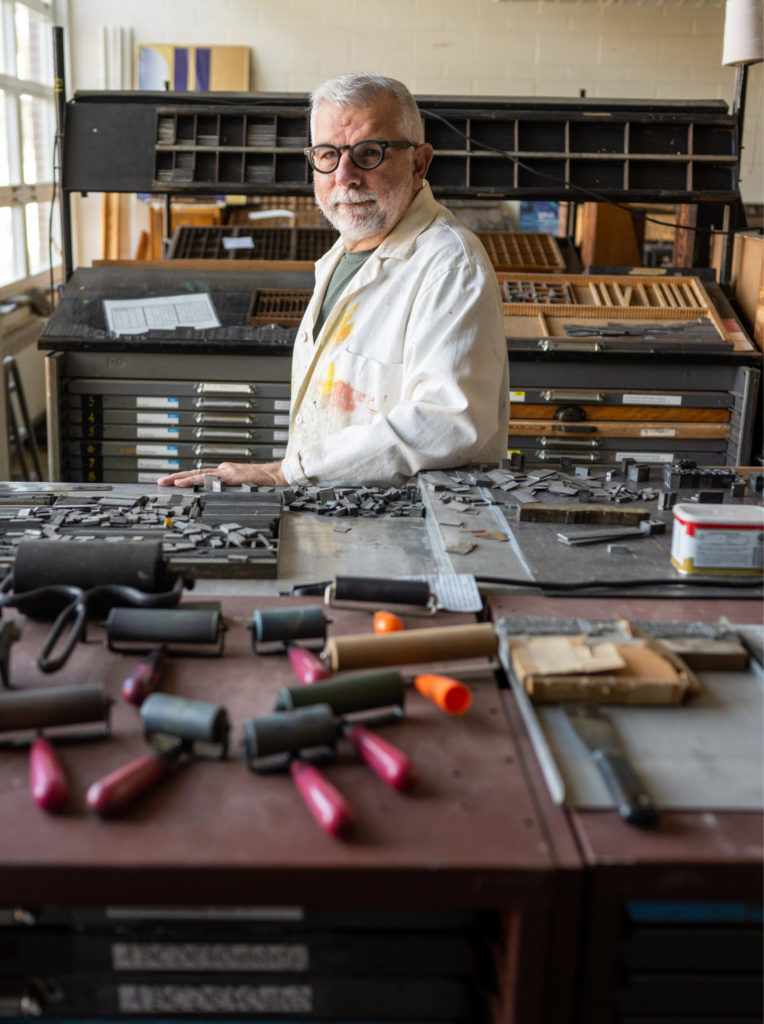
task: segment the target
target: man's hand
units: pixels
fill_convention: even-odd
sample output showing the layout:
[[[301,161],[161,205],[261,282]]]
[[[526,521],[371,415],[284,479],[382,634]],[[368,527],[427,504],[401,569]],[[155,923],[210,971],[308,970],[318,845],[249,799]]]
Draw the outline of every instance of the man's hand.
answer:
[[[211,475],[230,485],[240,485],[244,483],[251,483],[261,486],[287,485],[287,481],[282,471],[281,461],[271,463],[257,464],[224,462],[213,468],[199,469],[184,471],[158,478],[157,485],[164,486],[187,487],[204,481],[204,476]]]

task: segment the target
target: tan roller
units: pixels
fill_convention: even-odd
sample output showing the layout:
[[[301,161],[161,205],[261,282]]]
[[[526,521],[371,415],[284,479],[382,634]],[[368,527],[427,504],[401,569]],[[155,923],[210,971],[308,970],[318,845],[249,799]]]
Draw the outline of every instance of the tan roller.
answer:
[[[321,655],[322,660],[334,671],[466,658],[480,656],[494,657],[497,652],[497,640],[493,625],[489,623],[417,629],[376,635],[368,634],[333,637],[328,639]]]

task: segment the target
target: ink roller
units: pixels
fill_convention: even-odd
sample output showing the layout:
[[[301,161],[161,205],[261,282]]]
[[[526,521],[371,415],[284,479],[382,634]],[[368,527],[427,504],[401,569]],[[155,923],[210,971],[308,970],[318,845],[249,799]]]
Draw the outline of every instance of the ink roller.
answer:
[[[183,755],[193,758],[223,760],[227,754],[230,727],[227,712],[221,705],[171,695],[152,693],[143,700],[140,711],[147,741],[153,746],[154,750],[120,767],[91,785],[86,794],[86,803],[89,808],[104,816],[113,815],[127,808],[164,778]]]
[[[438,609],[436,598],[431,591],[428,583],[424,581],[352,576],[338,576],[327,587],[324,594],[325,603],[331,607],[361,608],[368,609],[369,604],[387,607],[394,606],[396,610],[406,611],[410,614],[434,614]]]
[[[62,667],[78,641],[84,639],[88,616],[103,617],[116,606],[151,608],[169,607],[178,603],[183,587],[192,585],[191,578],[170,572],[159,541],[125,541],[118,543],[103,541],[71,542],[27,539],[21,541],[16,550],[13,567],[0,586],[0,606],[14,607],[31,618],[55,620],[37,658],[38,667],[44,672],[52,672]],[[52,654],[68,626],[68,635],[57,655]]]
[[[396,670],[379,670],[355,676],[351,673],[333,676],[323,663],[311,653],[295,645],[288,647],[289,661],[302,685],[313,688],[322,680],[331,679],[339,690],[345,682],[357,679],[361,693],[369,683],[391,672],[400,680],[400,685],[411,682],[418,691],[442,710],[452,715],[458,715],[467,711],[471,704],[471,693],[463,683],[451,677],[440,674],[417,674],[404,680]],[[286,706],[291,706],[291,694],[296,691],[284,688]],[[331,696],[322,698],[332,703]],[[300,707],[307,701],[299,699]],[[481,673],[486,670],[481,665]]]
[[[391,710],[374,714],[371,718],[376,724],[401,718],[404,711],[404,680],[399,672],[393,669],[332,678],[307,687],[283,688],[278,692],[275,710],[292,710],[325,704],[329,705],[337,719],[337,726],[369,767],[386,783],[396,789],[408,789],[414,784],[416,776],[414,765],[403,752],[354,720],[342,721],[344,716],[386,707]]]
[[[171,590],[177,574],[170,571],[162,550],[161,541],[123,541],[119,543],[102,541],[68,542],[33,539],[20,541],[16,549],[12,571],[12,586],[16,595],[29,594],[29,600],[25,601],[23,611],[31,618],[50,618],[55,607],[55,595],[42,595],[39,602],[31,601],[32,592],[49,587],[68,586],[87,591],[104,585],[126,587],[149,594],[157,594]],[[64,597],[66,605],[72,599]]]
[[[113,608],[106,619],[108,645],[111,650],[121,653],[135,651],[148,651],[162,646],[167,653],[203,654],[210,656],[222,655],[225,628],[220,610],[180,608],[167,609]]]
[[[392,709],[392,717],[401,718],[404,712],[405,686],[403,678],[396,668],[327,678],[309,686],[285,687],[279,690],[274,707],[276,711],[291,710],[318,704],[328,704],[337,717],[382,708]],[[386,721],[391,717],[389,713],[383,716]],[[375,716],[379,721],[381,716]]]
[[[247,720],[244,724],[244,755],[247,766],[254,772],[269,772],[288,769],[304,803],[319,826],[330,835],[341,838],[355,825],[355,814],[343,796],[314,765],[305,760],[302,754],[315,757],[320,752],[324,757],[334,755],[338,730],[332,708],[324,703]]]
[[[380,634],[364,634],[333,637],[327,641],[320,659],[334,671],[404,664],[454,660],[477,656],[495,657],[498,645],[493,623],[481,623],[429,628]]]
[[[309,606],[274,608],[254,611],[248,627],[251,631],[253,649],[257,654],[280,652],[293,640],[316,640],[325,641],[326,635],[327,620],[321,607],[315,605]]]
[[[112,702],[99,684],[9,691],[0,694],[0,734],[12,734],[8,740],[0,740],[0,746],[13,746],[30,745],[29,770],[30,789],[34,802],[43,809],[49,811],[59,810],[69,798],[69,787],[64,770],[48,737],[71,741],[105,738],[110,735],[109,712]],[[93,732],[81,728],[89,723],[97,723],[98,727]]]

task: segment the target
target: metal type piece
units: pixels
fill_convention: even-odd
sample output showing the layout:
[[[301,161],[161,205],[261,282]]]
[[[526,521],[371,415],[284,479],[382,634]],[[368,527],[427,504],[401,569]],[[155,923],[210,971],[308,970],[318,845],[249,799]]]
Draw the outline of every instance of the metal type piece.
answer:
[[[642,520],[650,518],[651,514],[649,509],[641,507],[615,508],[611,506],[588,503],[578,505],[543,503],[538,503],[530,507],[520,506],[518,510],[518,521],[534,522],[583,523],[598,525],[628,526],[636,525]]]
[[[142,703],[140,713],[147,741],[161,751],[175,748],[178,744],[193,756],[222,761],[227,755],[230,726],[227,711],[223,706],[208,702],[159,693],[151,693]]]
[[[564,709],[568,721],[577,735],[590,750],[594,761],[615,801],[618,812],[622,818],[634,825],[652,825],[658,820],[659,813],[640,778],[629,761],[620,739],[611,721],[596,704],[566,705]]]

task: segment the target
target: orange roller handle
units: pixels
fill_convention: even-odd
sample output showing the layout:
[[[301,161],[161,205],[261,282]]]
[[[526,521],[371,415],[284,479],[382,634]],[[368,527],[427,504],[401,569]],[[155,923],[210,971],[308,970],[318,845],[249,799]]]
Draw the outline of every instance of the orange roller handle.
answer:
[[[425,697],[430,700],[442,710],[452,715],[458,715],[467,711],[470,706],[472,697],[468,688],[462,683],[448,676],[437,674],[422,674],[414,677],[413,682],[416,689]]]
[[[405,629],[402,619],[397,615],[389,611],[381,610],[375,613],[373,620],[373,630],[375,634],[383,634],[401,631]]]

